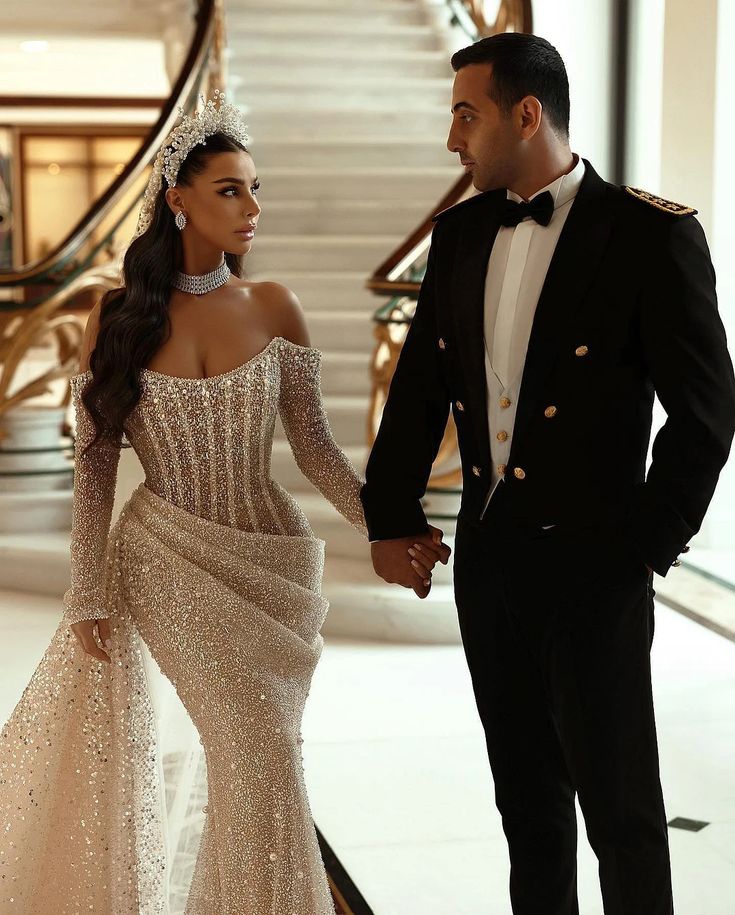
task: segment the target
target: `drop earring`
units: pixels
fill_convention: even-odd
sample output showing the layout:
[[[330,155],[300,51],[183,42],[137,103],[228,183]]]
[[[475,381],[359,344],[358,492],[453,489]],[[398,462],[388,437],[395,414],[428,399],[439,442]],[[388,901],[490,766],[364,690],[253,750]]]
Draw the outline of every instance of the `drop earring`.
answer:
[[[185,212],[184,214],[183,210],[177,213],[175,219],[175,224],[179,230],[183,230],[187,223]]]

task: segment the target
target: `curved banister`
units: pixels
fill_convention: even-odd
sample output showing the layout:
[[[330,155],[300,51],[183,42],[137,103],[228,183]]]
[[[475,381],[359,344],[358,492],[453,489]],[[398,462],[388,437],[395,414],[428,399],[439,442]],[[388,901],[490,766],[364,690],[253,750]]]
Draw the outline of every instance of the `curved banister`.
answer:
[[[471,175],[462,175],[439,202],[409,236],[376,269],[366,284],[367,288],[377,294],[417,296],[420,282],[402,279],[401,275],[413,264],[428,246],[427,240],[431,233],[432,219],[435,214],[463,199],[471,189]],[[531,0],[501,0],[495,21],[491,24],[486,20],[481,0],[445,0],[451,8],[460,4],[477,29],[477,38],[485,37],[507,31],[531,32],[533,21]]]
[[[133,210],[138,208],[143,194],[142,190],[117,214],[111,226],[104,226],[104,235],[89,246],[91,234],[128,194],[153,158],[178,118],[178,107],[190,110],[205,76],[209,82],[208,89],[224,89],[224,65],[220,55],[224,29],[221,0],[198,0],[195,29],[189,49],[177,79],[156,123],[123,171],[61,243],[45,257],[21,268],[0,271],[0,288],[19,290],[32,286],[39,287],[39,294],[24,301],[0,300],[0,417],[27,400],[52,392],[54,382],[71,374],[77,365],[83,325],[79,318],[65,311],[79,294],[104,291],[119,286],[123,246],[114,242],[120,227]],[[49,339],[56,342],[57,356],[54,364],[41,368],[40,373],[14,388],[20,367],[31,348],[40,341]],[[110,260],[101,266],[93,263],[102,248],[108,249]],[[69,389],[65,388],[61,405],[68,403]],[[4,432],[0,423],[0,440]],[[78,255],[86,244],[83,256]]]
[[[121,211],[113,224],[101,238],[87,251],[82,259],[74,262],[72,268],[64,270],[64,264],[59,263],[44,275],[48,282],[37,296],[20,301],[8,300],[0,300],[0,314],[7,312],[29,311],[45,302],[51,297],[66,290],[66,301],[73,300],[71,285],[76,278],[93,268],[96,256],[104,249],[114,247],[114,240],[118,230],[132,212],[137,210],[140,206],[144,192],[143,188],[125,210]]]
[[[431,231],[433,215],[455,204],[466,196],[471,187],[471,176],[465,174],[455,183],[424,220],[376,270],[367,282],[366,287],[377,294],[404,295],[417,295],[420,285],[420,280],[402,279],[403,272],[410,268],[427,248]]]
[[[469,196],[472,189],[471,175],[464,174],[458,179],[426,217],[376,269],[366,283],[366,287],[377,295],[390,296],[389,300],[373,314],[375,343],[371,368],[372,389],[367,421],[367,436],[369,446],[374,442],[381,419],[383,407],[407,331],[413,317],[423,272],[419,265],[430,244],[433,215]],[[473,41],[506,31],[531,33],[533,24],[531,0],[501,0],[495,22],[487,21],[482,0],[445,0],[453,14],[451,24],[461,26]],[[461,471],[458,465],[456,429],[451,416],[433,468],[429,489],[434,493],[456,492],[461,482]]]
[[[486,16],[483,0],[461,0],[463,5],[477,30],[477,37],[481,38],[509,31],[531,32],[533,28],[532,0],[501,0],[495,21],[491,23]]]
[[[42,283],[61,270],[79,251],[112,208],[122,199],[148,165],[178,118],[178,106],[188,108],[191,100],[195,96],[202,78],[215,34],[219,0],[198,0],[195,28],[190,47],[178,77],[157,121],[150,130],[144,142],[122,172],[60,243],[45,256],[20,268],[0,270],[0,288],[16,287]],[[15,302],[12,307],[20,309],[32,306],[22,302]]]
[[[507,31],[518,31],[531,32],[533,27],[531,0],[509,0],[509,2],[501,2],[495,21],[491,23],[487,18],[482,0],[445,0],[452,13],[452,24],[460,26],[472,41]]]

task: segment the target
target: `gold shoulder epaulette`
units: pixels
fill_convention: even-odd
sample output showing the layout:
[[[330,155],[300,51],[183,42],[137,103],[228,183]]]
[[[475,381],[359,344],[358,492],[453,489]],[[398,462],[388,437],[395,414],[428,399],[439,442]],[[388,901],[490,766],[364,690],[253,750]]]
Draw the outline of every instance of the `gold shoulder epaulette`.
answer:
[[[628,186],[624,186],[624,190],[633,197],[661,211],[677,216],[693,215],[699,213],[696,209],[658,196],[646,191]]]

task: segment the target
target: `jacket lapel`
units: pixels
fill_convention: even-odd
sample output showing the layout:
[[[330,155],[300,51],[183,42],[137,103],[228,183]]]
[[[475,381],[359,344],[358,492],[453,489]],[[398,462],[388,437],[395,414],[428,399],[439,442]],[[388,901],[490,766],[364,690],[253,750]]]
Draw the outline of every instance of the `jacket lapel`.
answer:
[[[514,427],[513,442],[509,462],[513,464],[516,447],[540,399],[545,381],[559,356],[563,341],[567,339],[567,328],[582,303],[598,272],[600,262],[609,241],[614,219],[614,190],[598,176],[588,161],[584,159],[586,168],[584,177],[557,244],[536,309],[527,351]]]
[[[490,459],[484,348],[484,294],[488,260],[500,223],[500,203],[506,199],[506,191],[498,191],[473,213],[473,218],[463,221],[456,247],[456,258],[452,273],[451,298],[455,323],[455,336],[458,353],[458,363],[464,376],[466,395],[484,465],[489,466]]]

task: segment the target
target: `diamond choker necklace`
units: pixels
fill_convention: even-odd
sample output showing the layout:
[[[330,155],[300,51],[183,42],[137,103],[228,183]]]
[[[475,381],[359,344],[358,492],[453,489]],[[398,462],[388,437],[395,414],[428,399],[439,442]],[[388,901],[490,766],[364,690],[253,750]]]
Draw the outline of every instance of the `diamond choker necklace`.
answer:
[[[184,292],[196,295],[203,295],[227,283],[231,273],[226,261],[225,259],[214,271],[201,275],[189,275],[179,271],[174,274],[172,285],[176,288]]]

